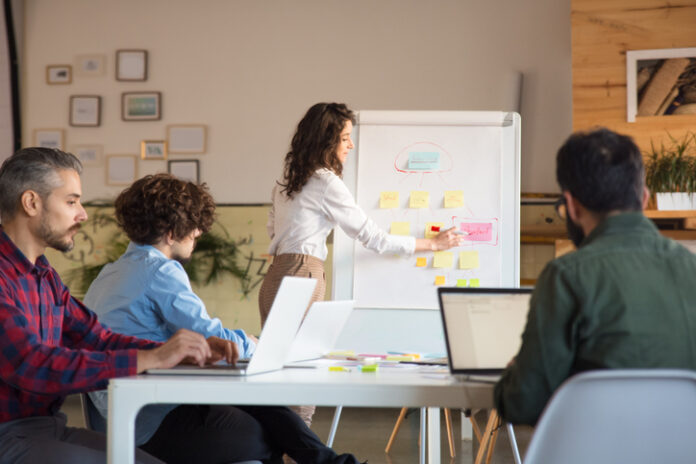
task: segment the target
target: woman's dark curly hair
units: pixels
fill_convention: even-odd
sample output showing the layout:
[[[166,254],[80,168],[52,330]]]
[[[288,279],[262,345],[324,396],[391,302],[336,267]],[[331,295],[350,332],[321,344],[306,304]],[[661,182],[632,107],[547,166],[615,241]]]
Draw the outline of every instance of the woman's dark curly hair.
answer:
[[[355,124],[355,115],[345,104],[333,103],[317,103],[310,108],[299,123],[291,143],[291,150],[285,155],[284,182],[279,184],[283,187],[282,191],[291,199],[294,193],[299,193],[315,171],[321,168],[331,169],[338,176],[342,175],[342,164],[336,155],[341,133],[347,121]]]
[[[148,175],[136,181],[129,187],[119,194],[115,202],[115,213],[117,222],[132,242],[151,245],[159,241],[171,231],[173,240],[182,240],[196,229],[206,233],[211,227],[215,218],[215,204],[212,197],[208,192],[206,184],[197,184],[181,180],[169,174]]]

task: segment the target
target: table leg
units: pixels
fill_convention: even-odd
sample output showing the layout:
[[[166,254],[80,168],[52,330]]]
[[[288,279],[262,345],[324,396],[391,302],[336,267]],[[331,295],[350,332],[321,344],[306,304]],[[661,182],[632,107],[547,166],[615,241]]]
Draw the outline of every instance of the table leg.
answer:
[[[115,400],[117,395],[112,386],[110,384],[108,391],[109,410],[107,424],[107,464],[133,464],[135,460],[135,420],[138,412],[143,405],[140,401],[137,395],[132,395],[128,392],[120,391],[118,407],[115,407]]]
[[[420,428],[419,435],[420,433],[419,442],[419,460],[420,464],[426,464],[426,448],[427,444],[426,437],[426,408],[422,407],[420,410]]]
[[[428,408],[428,418],[427,422],[428,432],[427,442],[428,450],[428,464],[439,464],[441,459],[440,438],[440,409],[431,407],[432,408]]]

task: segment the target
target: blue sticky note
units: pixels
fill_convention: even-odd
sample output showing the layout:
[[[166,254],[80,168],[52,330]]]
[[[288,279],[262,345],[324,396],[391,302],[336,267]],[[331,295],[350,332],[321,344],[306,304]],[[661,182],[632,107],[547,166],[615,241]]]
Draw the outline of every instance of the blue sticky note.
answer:
[[[409,152],[408,167],[409,170],[425,170],[429,171],[438,170],[440,167],[440,153],[436,152]]]

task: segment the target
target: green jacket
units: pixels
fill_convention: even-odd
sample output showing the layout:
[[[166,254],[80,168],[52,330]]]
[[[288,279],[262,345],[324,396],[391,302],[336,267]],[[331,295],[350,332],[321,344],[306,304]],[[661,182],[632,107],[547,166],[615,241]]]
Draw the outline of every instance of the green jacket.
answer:
[[[625,213],[609,217],[600,223],[583,242],[579,250],[550,262],[541,273],[531,300],[530,309],[521,347],[514,364],[505,371],[494,392],[496,408],[505,421],[534,425],[552,394],[567,378],[581,371],[605,368],[675,368],[696,369],[696,256],[677,243],[661,236],[652,222],[640,213]]]

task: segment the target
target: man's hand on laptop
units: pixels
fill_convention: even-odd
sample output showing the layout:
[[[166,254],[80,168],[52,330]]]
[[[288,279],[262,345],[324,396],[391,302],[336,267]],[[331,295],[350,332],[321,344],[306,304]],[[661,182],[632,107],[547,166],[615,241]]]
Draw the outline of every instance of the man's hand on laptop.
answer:
[[[148,369],[159,368],[169,368],[174,366],[187,359],[190,363],[202,366],[214,355],[210,345],[202,335],[185,329],[180,329],[166,342],[159,347],[149,350],[139,350],[137,354],[137,373],[143,372]]]
[[[206,364],[212,364],[224,359],[228,364],[235,365],[239,357],[239,352],[236,343],[213,336],[210,336],[207,340],[209,346],[212,352],[212,356],[206,360]]]

